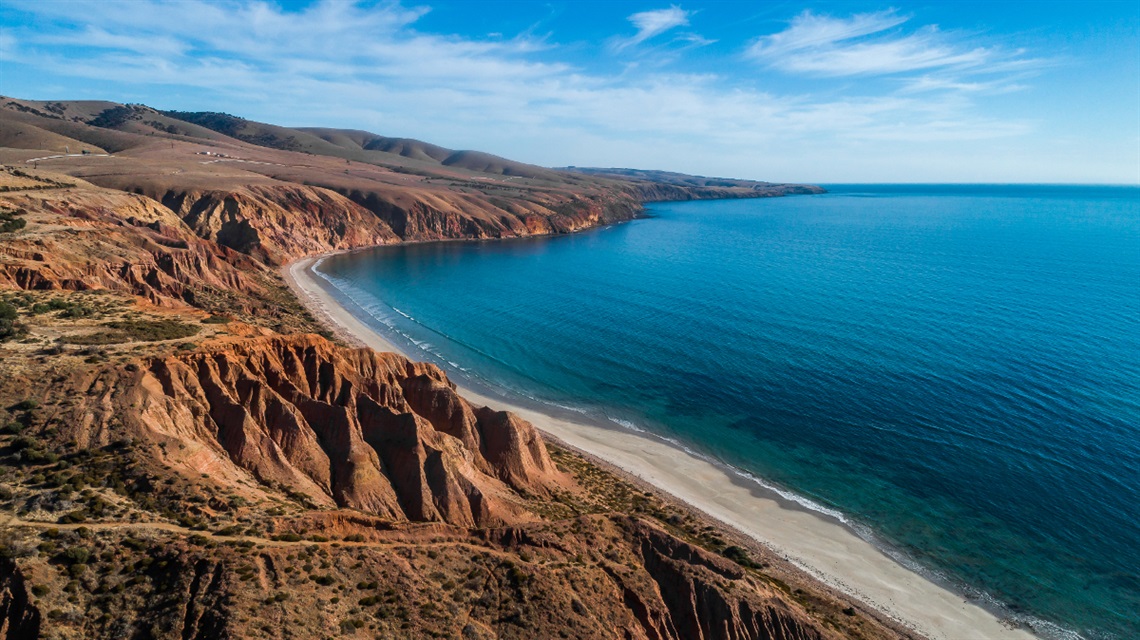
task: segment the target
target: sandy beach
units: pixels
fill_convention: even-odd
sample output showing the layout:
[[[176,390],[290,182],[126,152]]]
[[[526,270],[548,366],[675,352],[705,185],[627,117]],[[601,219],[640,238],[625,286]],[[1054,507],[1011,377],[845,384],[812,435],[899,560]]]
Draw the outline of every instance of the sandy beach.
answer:
[[[461,387],[460,392],[472,402],[515,412],[547,434],[639,478],[750,537],[828,585],[854,597],[914,631],[931,639],[1034,638],[1028,631],[1011,628],[992,613],[898,563],[839,522],[802,509],[789,507],[776,497],[725,468],[659,440],[632,432],[574,422],[491,398]],[[337,304],[324,288],[327,284],[311,270],[319,258],[306,258],[283,267],[282,274],[299,297],[321,321],[349,340],[382,351],[403,352]]]

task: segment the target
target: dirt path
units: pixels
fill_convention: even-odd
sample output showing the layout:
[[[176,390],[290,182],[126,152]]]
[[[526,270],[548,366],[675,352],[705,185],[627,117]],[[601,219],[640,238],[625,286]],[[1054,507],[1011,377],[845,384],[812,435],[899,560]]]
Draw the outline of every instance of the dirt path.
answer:
[[[42,157],[25,160],[25,163],[29,163],[63,158],[86,157],[114,157],[110,154],[102,153],[101,154],[90,153],[86,154],[62,154]]]
[[[372,541],[358,542],[339,540],[330,540],[322,542],[311,540],[290,541],[245,535],[214,535],[207,531],[196,530],[172,523],[155,521],[137,522],[94,522],[63,524],[23,520],[11,513],[2,513],[0,517],[0,528],[25,527],[40,529],[77,530],[83,528],[93,531],[121,530],[162,531],[190,536],[199,535],[221,542],[248,542],[258,545],[281,547],[305,547],[316,545],[347,547],[391,548],[425,544],[423,542],[407,541]],[[430,544],[437,547],[456,546],[495,552],[493,548],[462,541],[445,541]]]

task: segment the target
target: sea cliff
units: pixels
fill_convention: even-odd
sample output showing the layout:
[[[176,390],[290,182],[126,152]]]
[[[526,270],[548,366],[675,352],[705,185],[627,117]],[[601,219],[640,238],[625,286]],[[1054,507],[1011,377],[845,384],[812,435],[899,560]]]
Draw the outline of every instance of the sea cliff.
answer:
[[[621,179],[547,170],[488,156],[342,132],[302,130],[106,103],[41,103],[4,99],[0,133],[0,208],[12,223],[0,237],[0,559],[0,637],[129,638],[318,637],[361,632],[399,637],[772,638],[903,637],[898,626],[686,507],[547,441],[520,416],[466,400],[439,369],[392,354],[341,345],[288,291],[276,268],[301,256],[395,242],[566,233],[639,216],[645,197],[719,197],[754,187],[651,187]],[[64,141],[77,155],[54,153]]]

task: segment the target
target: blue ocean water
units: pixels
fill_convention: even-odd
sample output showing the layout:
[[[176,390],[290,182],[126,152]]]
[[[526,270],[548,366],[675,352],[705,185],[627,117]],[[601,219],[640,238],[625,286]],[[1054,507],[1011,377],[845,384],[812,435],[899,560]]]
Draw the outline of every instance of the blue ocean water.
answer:
[[[486,243],[442,243],[393,247],[327,258],[319,267],[352,310],[400,344],[469,384],[494,387],[525,401],[663,435],[841,513],[853,526],[977,597],[1001,602],[1009,616],[1046,621],[1089,638],[1140,638],[1140,189],[1127,187],[915,186],[831,185],[828,194],[771,199],[653,204],[653,217],[571,236]]]

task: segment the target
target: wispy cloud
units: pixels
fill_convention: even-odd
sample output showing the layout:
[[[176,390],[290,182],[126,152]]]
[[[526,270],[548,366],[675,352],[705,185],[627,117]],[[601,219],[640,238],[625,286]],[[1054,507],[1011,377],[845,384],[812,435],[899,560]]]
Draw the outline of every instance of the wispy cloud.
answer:
[[[690,12],[682,9],[679,5],[673,5],[668,8],[641,12],[630,15],[628,19],[638,30],[635,35],[615,41],[614,48],[620,50],[636,45],[676,28],[689,25]]]
[[[907,81],[899,91],[902,94],[910,94],[937,91],[951,91],[972,94],[984,93],[991,94],[1009,93],[1026,89],[1029,86],[1017,82],[1013,79],[1004,77],[998,80],[980,81],[964,81],[949,77],[942,77],[935,75],[923,75]]]
[[[784,31],[761,37],[752,45],[749,51],[750,55],[759,58],[774,58],[832,47],[837,43],[872,34],[881,32],[906,22],[907,18],[899,15],[894,10],[864,14],[857,14],[846,19],[839,19],[826,16],[818,16],[806,10],[791,21],[790,25]]]
[[[976,69],[991,63],[1008,61],[1009,56],[993,48],[964,46],[954,42],[935,26],[925,26],[909,33],[899,28],[910,20],[893,10],[873,13],[857,14],[847,18],[824,16],[805,11],[794,18],[784,31],[758,38],[746,50],[747,57],[784,72],[824,76],[886,75],[943,68]]]

